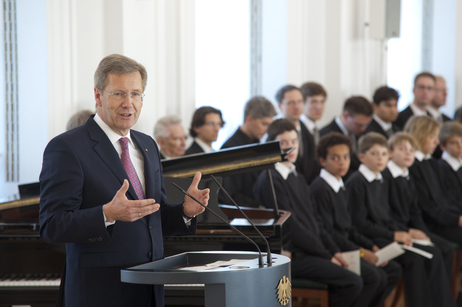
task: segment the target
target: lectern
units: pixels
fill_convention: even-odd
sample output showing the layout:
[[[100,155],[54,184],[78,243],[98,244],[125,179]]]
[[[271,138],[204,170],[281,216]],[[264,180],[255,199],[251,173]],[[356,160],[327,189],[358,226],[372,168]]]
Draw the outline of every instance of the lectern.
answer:
[[[144,284],[205,284],[205,307],[214,307],[263,306],[265,307],[291,306],[290,269],[290,258],[276,254],[272,255],[273,263],[269,268],[266,264],[263,268],[259,268],[258,261],[258,253],[248,252],[206,251],[202,252],[188,252],[152,262],[121,270],[121,282]],[[228,261],[233,259],[239,259],[244,261],[234,265],[196,271],[182,270],[181,268],[206,265],[218,261]]]

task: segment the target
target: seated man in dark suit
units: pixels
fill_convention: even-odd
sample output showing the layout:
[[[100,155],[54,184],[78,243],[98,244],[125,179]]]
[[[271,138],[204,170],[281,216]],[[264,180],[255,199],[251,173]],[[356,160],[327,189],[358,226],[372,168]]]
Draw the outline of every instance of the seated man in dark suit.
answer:
[[[302,92],[298,87],[291,85],[286,85],[279,89],[275,97],[283,117],[291,122],[296,128],[299,134],[300,150],[299,149],[297,160],[295,164],[299,172],[303,174],[306,179],[308,184],[310,184],[312,180],[318,176],[321,167],[315,158],[315,145],[314,138],[305,125],[301,123],[300,118],[302,114],[304,106],[304,102]]]
[[[453,120],[446,115],[440,112],[440,108],[446,105],[447,94],[446,80],[441,76],[435,76],[436,81],[435,84],[435,94],[433,99],[427,109],[430,114],[439,124],[443,124],[445,122]]]
[[[206,153],[214,151],[212,147],[212,143],[216,141],[218,137],[218,133],[220,129],[224,126],[224,123],[221,111],[212,107],[208,106],[204,106],[197,109],[194,114],[191,123],[190,134],[194,139],[193,143],[190,146],[186,151],[186,155],[198,153]]]
[[[420,72],[414,79],[414,86],[413,90],[414,96],[414,100],[407,108],[400,112],[397,119],[395,123],[400,129],[404,129],[405,124],[411,116],[423,116],[430,115],[427,109],[431,102],[434,98],[435,94],[435,89],[436,79],[434,75],[428,72]]]
[[[300,88],[302,92],[304,101],[304,106],[303,113],[300,117],[300,121],[305,125],[309,132],[313,137],[315,146],[317,146],[320,137],[319,132],[319,128],[316,122],[321,119],[325,107],[325,103],[327,98],[327,92],[321,84],[314,82],[306,82]]]
[[[392,88],[384,86],[377,89],[374,94],[372,107],[373,105],[374,114],[372,115],[372,119],[365,131],[364,134],[370,132],[377,132],[388,138],[401,129],[393,123],[397,118],[398,116],[397,102],[398,104],[399,95],[397,91]]]
[[[169,159],[182,156],[185,154],[186,140],[186,134],[184,129],[181,123],[181,119],[176,115],[170,115],[161,118],[157,122],[154,128],[154,137],[156,141],[160,148],[160,155],[161,159]]]
[[[228,140],[223,144],[222,149],[238,146],[252,144],[258,144],[260,140],[266,133],[269,125],[273,122],[273,118],[277,113],[272,103],[262,96],[255,96],[246,103],[244,111],[244,122]],[[253,195],[253,187],[260,173],[258,170],[254,172],[249,172],[232,176],[223,177],[223,186],[234,200],[241,206],[252,207],[258,207]],[[231,200],[226,195],[219,193],[219,203],[232,204]]]
[[[205,209],[187,197],[184,202],[174,205],[168,205],[157,145],[151,137],[131,129],[137,121],[141,111],[147,79],[147,74],[144,66],[122,55],[109,55],[101,61],[95,73],[94,96],[97,104],[96,115],[89,118],[85,124],[60,135],[51,140],[45,149],[40,177],[41,190],[40,201],[40,235],[48,243],[66,243],[66,261],[57,306],[75,307],[90,306],[164,306],[163,286],[122,283],[120,277],[121,269],[164,258],[162,237],[175,234],[194,234],[196,225],[195,216]],[[208,203],[209,191],[197,189],[201,173],[197,173],[189,189],[190,193],[204,203]]]
[[[370,102],[365,97],[359,96],[353,96],[345,101],[342,114],[340,117],[336,117],[331,123],[320,130],[320,137],[330,132],[338,132],[346,135],[352,140],[352,148],[350,165],[347,173],[344,177],[345,180],[355,171],[359,168],[360,162],[357,155],[357,138],[359,134],[363,133],[371,121],[371,118],[373,113],[373,109]]]

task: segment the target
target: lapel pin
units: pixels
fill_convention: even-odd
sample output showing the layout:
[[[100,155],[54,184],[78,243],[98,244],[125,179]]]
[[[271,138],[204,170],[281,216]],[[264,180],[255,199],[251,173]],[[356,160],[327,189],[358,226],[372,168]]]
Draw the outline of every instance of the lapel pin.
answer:
[[[148,152],[148,149],[145,149],[146,152]]]

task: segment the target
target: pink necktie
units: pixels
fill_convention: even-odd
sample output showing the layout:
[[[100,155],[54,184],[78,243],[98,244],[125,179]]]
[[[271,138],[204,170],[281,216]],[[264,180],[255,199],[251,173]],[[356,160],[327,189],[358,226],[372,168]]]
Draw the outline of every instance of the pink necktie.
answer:
[[[136,173],[135,169],[132,163],[129,155],[128,142],[128,138],[124,137],[119,139],[122,149],[121,160],[128,176],[129,180],[135,191],[137,195],[140,200],[144,199],[144,193],[139,178]]]

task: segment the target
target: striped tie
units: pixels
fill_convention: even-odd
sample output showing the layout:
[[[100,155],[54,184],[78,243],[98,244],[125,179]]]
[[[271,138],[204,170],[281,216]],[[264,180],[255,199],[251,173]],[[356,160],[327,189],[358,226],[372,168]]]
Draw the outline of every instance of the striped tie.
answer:
[[[141,183],[134,167],[132,163],[129,155],[128,142],[128,138],[124,137],[119,139],[122,149],[121,160],[128,176],[129,180],[135,191],[139,199],[141,200],[145,198]]]

